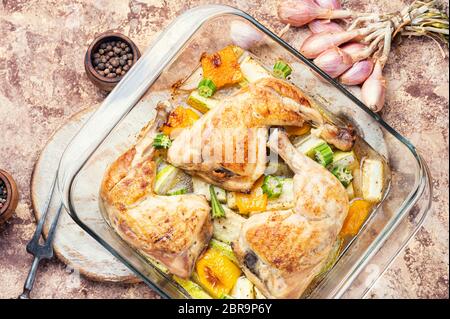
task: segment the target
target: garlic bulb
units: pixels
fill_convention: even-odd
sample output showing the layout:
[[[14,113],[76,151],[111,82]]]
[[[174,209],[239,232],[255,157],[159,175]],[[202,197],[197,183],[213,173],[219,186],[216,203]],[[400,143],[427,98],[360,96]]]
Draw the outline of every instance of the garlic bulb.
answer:
[[[238,46],[244,49],[249,49],[260,44],[264,40],[264,35],[260,32],[245,22],[236,20],[231,22],[230,29],[230,36],[233,43]]]
[[[387,83],[385,78],[382,74],[382,65],[380,61],[376,61],[372,74],[369,76],[362,86],[361,92],[362,94],[362,99],[366,106],[376,112],[380,111],[383,107],[385,102],[385,98]]]
[[[281,21],[287,24],[294,26],[302,26],[316,19],[339,19],[348,18],[352,16],[353,12],[345,10],[335,10],[327,8],[323,8],[318,5],[314,0],[280,0],[278,3],[278,15]]]
[[[333,33],[345,31],[344,30],[339,24],[328,20],[314,20],[308,24],[308,26],[312,33],[331,32],[335,32]]]
[[[339,48],[337,47],[333,47],[321,53],[315,60],[314,58],[314,63],[331,77],[335,78],[343,73],[352,66],[353,62],[350,56]]]
[[[343,73],[339,78],[340,82],[346,85],[358,85],[363,83],[371,74],[373,70],[374,65],[372,59],[367,59],[355,63],[352,67]]]
[[[323,8],[336,9],[340,9],[342,8],[341,4],[339,0],[315,0],[315,1],[319,6]]]

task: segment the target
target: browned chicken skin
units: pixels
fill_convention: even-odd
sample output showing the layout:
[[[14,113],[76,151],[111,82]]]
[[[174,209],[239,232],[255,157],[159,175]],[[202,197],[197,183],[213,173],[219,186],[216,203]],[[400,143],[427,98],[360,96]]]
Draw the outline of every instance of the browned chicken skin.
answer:
[[[164,108],[168,105],[159,104],[157,108],[158,112],[155,121],[143,129],[137,143],[122,155],[110,166],[105,174],[100,190],[101,204],[112,226],[121,237],[135,248],[158,261],[168,268],[170,272],[186,279],[190,276],[196,260],[208,243],[212,235],[213,230],[210,215],[210,206],[204,196],[190,194],[174,196],[159,196],[154,194],[153,186],[156,170],[156,165],[153,159],[154,151],[152,144],[155,135],[160,127],[165,122],[167,113]]]
[[[250,84],[240,90],[232,96],[223,100],[217,107],[211,110],[194,124],[191,128],[186,129],[177,136],[168,152],[168,161],[174,165],[202,178],[211,183],[215,184],[232,191],[248,192],[256,180],[263,174],[266,164],[266,143],[269,127],[286,125],[293,126],[301,126],[306,122],[310,122],[315,126],[321,128],[322,137],[342,150],[348,150],[353,146],[354,138],[354,132],[334,126],[325,122],[320,112],[313,108],[307,97],[295,86],[283,80],[272,78],[266,78]]]
[[[273,298],[299,298],[314,278],[319,272],[328,256],[347,215],[349,207],[349,201],[345,188],[328,170],[296,150],[285,134],[281,133],[278,138],[277,134],[272,134],[268,145],[281,156],[294,172],[294,189],[295,207],[289,210],[265,212],[253,215],[244,222],[242,226],[239,239],[233,243],[233,249],[247,277],[267,296]]]

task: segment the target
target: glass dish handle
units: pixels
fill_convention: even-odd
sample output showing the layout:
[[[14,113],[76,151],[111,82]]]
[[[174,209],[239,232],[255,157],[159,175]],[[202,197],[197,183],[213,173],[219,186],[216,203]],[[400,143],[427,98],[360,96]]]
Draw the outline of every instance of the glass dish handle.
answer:
[[[156,80],[167,65],[176,55],[179,50],[203,23],[213,17],[228,14],[238,15],[250,20],[253,19],[243,12],[232,7],[220,5],[207,5],[194,8],[187,11],[172,22],[131,69],[128,73],[103,102],[99,108],[88,120],[69,144],[63,154],[58,168],[57,183],[61,198],[65,207],[69,211],[68,199],[71,182],[76,174],[95,150],[103,141],[122,118],[129,113],[134,106]]]

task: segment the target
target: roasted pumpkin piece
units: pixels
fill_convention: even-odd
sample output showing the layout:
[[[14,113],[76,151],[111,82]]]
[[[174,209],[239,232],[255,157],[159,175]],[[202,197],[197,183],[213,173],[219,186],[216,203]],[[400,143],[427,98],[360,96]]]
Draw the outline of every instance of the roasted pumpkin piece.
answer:
[[[349,210],[340,233],[342,237],[349,236],[354,236],[357,234],[364,222],[367,218],[370,212],[372,207],[372,203],[361,199],[356,199],[351,202]]]
[[[168,119],[165,125],[161,129],[163,133],[170,136],[175,129],[187,128],[191,126],[199,119],[199,115],[189,108],[181,107],[183,106],[179,106],[173,110],[169,115]]]
[[[293,136],[299,136],[304,135],[310,132],[311,131],[311,127],[310,124],[306,123],[305,122],[303,126],[296,127],[298,126],[285,126],[286,131],[288,135]]]
[[[254,185],[250,193],[249,194],[239,193],[235,193],[236,206],[241,214],[248,214],[252,212],[260,212],[266,210],[268,201],[268,196],[263,191],[261,187],[264,181],[264,176],[258,180]]]
[[[195,279],[212,297],[219,298],[224,295],[229,294],[235,284],[241,273],[241,270],[227,257],[218,250],[214,248],[209,248],[201,257],[197,262]]]
[[[238,60],[238,54],[234,46],[228,46],[223,49],[213,54],[203,54],[201,58],[201,63],[203,71],[203,78],[211,80],[218,89],[225,86],[236,84],[244,80]]]

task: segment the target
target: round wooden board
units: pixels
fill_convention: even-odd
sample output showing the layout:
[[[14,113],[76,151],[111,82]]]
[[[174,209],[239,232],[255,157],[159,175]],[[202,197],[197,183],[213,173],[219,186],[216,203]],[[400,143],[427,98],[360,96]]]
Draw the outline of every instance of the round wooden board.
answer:
[[[132,271],[112,255],[93,238],[89,235],[76,224],[68,214],[64,211],[61,215],[55,237],[53,246],[56,255],[60,260],[86,277],[92,280],[98,281],[119,282],[138,282],[139,280]],[[71,118],[51,137],[42,151],[35,165],[32,176],[31,183],[31,194],[33,210],[37,220],[41,218],[50,191],[51,185],[57,169],[60,158],[64,150],[72,138],[98,106],[94,106],[76,114]],[[54,211],[58,203],[52,202],[50,205],[50,211]],[[44,236],[47,236],[48,227],[44,227]]]

